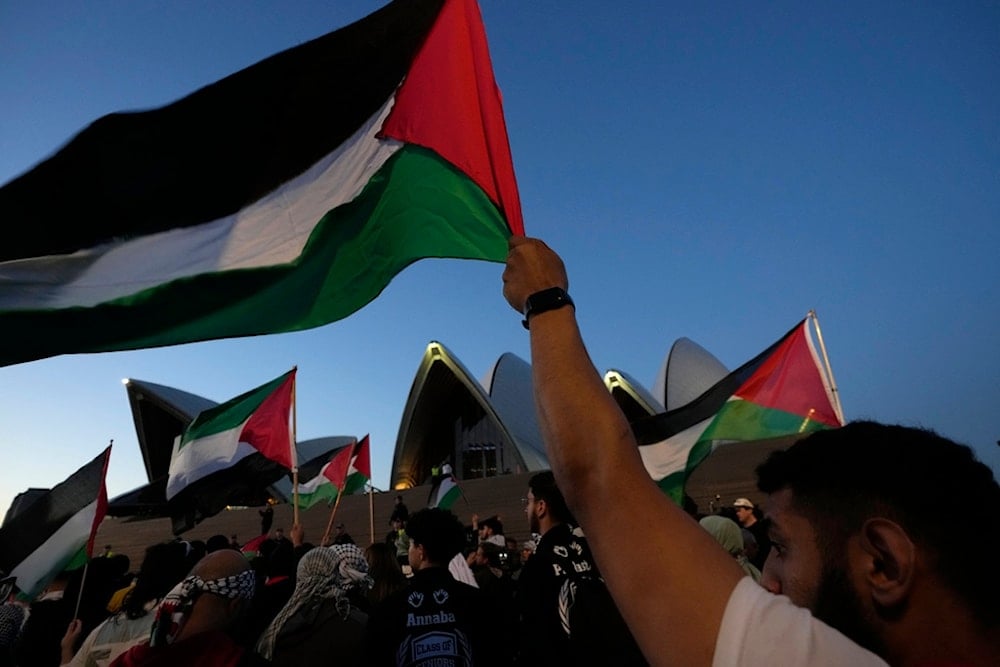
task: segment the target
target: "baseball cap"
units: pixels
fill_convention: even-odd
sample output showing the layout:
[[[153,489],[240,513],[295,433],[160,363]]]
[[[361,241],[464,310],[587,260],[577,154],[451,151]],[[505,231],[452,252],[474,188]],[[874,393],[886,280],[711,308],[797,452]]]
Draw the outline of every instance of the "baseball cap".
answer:
[[[736,508],[742,507],[750,509],[754,509],[754,505],[749,499],[745,498],[739,498],[733,503],[733,507]]]

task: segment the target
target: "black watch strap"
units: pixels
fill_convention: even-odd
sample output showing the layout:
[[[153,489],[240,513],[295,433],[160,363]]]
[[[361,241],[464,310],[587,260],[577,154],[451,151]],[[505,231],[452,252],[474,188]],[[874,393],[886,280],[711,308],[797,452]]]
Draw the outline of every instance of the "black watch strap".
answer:
[[[531,316],[540,313],[561,308],[568,305],[574,305],[573,301],[567,292],[562,287],[552,287],[534,293],[528,296],[525,303],[522,323],[525,329],[529,329],[529,320]]]

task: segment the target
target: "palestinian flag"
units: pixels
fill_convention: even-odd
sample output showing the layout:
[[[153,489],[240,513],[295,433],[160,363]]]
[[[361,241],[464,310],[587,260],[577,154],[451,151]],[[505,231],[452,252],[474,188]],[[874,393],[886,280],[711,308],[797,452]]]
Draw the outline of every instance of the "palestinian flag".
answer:
[[[663,490],[680,504],[688,475],[718,446],[728,442],[760,440],[842,426],[844,421],[835,407],[831,388],[812,343],[806,318],[766,350],[721,380],[699,397],[683,407],[635,422],[633,428],[646,469]]]
[[[256,557],[259,553],[262,546],[270,537],[270,535],[266,533],[252,539],[243,545],[240,549],[241,552],[249,558]]]
[[[294,369],[263,385],[199,414],[176,441],[170,463],[165,497],[170,500],[191,484],[232,467],[247,458],[256,455],[290,470],[295,466],[293,439],[290,424],[296,370]]]
[[[428,507],[446,509],[450,509],[462,494],[462,490],[452,474],[447,474],[438,476],[433,483],[433,485],[428,497]]]
[[[160,109],[107,115],[91,124],[54,155],[0,189],[0,219],[17,232],[0,245],[0,327],[4,332],[0,366],[61,354],[146,348],[203,340],[303,330],[344,318],[374,299],[401,270],[418,259],[430,257],[505,261],[509,236],[524,231],[503,112],[476,0],[397,0],[358,22],[264,60]]]
[[[365,486],[371,478],[370,454],[369,449],[369,436],[367,435],[351,448],[345,472],[339,479],[344,480],[337,486],[344,495],[350,495],[364,490]]]
[[[110,445],[97,457],[31,504],[0,529],[0,568],[14,577],[21,596],[26,600],[34,599],[59,572],[83,566],[92,556],[96,532],[106,513],[108,501],[105,481],[111,450]]]
[[[352,443],[332,455],[326,454],[317,461],[311,461],[300,467],[298,478],[308,480],[298,486],[297,505],[302,509],[307,509],[320,502],[332,503],[338,497],[338,490],[343,484],[350,464],[350,460],[356,443]]]

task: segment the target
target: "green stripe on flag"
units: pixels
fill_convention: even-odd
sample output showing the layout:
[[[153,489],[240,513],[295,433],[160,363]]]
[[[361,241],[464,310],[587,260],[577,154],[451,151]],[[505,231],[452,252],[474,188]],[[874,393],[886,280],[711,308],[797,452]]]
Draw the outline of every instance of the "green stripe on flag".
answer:
[[[766,439],[790,434],[811,432],[827,428],[824,424],[810,420],[800,415],[758,405],[742,399],[732,399],[725,404],[711,424],[707,427],[700,440],[724,441],[729,440],[741,441]]]
[[[179,448],[183,448],[189,442],[216,434],[232,430],[246,422],[261,405],[287,378],[287,373],[259,387],[201,413],[184,432]]]

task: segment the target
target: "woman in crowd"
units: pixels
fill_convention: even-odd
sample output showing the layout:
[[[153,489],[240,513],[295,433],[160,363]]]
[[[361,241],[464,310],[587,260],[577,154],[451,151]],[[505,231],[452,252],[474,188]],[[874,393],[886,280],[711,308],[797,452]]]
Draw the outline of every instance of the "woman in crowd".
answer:
[[[383,600],[394,592],[406,586],[407,580],[396,558],[395,551],[395,546],[383,542],[370,544],[365,551],[365,558],[369,567],[369,572],[374,582],[373,586],[367,593],[369,614]]]
[[[748,560],[744,551],[744,545],[742,533],[740,527],[735,521],[719,515],[711,515],[703,518],[699,521],[700,525],[707,530],[726,551],[735,558],[746,574],[756,582],[760,583],[761,572]]]

